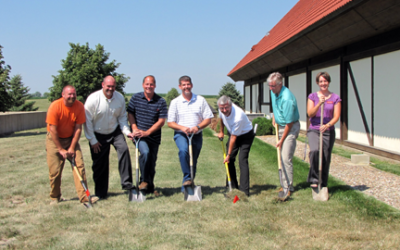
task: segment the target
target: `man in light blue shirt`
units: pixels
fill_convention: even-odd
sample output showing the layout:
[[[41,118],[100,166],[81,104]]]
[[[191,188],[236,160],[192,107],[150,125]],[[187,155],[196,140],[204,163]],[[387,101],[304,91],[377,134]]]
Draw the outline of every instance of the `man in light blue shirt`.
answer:
[[[271,96],[273,111],[273,126],[276,122],[279,126],[279,140],[276,146],[281,149],[282,166],[283,170],[282,179],[282,188],[279,193],[279,198],[285,199],[294,191],[293,184],[293,167],[292,160],[296,146],[296,140],[299,134],[300,129],[299,114],[296,98],[289,89],[282,85],[283,76],[278,72],[270,74],[267,80],[271,92]]]

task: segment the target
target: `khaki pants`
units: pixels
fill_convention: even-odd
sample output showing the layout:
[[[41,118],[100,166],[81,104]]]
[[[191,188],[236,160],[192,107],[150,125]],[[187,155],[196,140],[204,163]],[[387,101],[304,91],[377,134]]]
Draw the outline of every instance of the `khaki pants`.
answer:
[[[61,181],[62,173],[66,159],[63,158],[59,153],[57,148],[53,141],[49,132],[48,131],[46,139],[47,162],[49,169],[50,189],[50,198],[53,200],[57,200],[61,198]],[[75,149],[75,162],[78,170],[87,188],[86,178],[82,154],[79,143],[77,143]],[[81,184],[79,178],[73,170],[73,175],[76,189],[80,202],[88,202],[84,189]],[[70,138],[59,138],[62,147],[67,150],[72,142],[72,137]]]
[[[291,188],[289,187],[288,186],[288,182],[286,179],[286,174],[289,181],[289,186],[293,186],[293,167],[292,158],[293,158],[296,147],[296,140],[299,134],[300,130],[300,124],[297,120],[293,125],[291,129],[285,139],[282,145],[281,150],[282,168],[285,168],[286,172],[282,171],[282,174],[283,188]],[[279,126],[279,138],[281,138],[283,134],[285,127],[286,126]]]

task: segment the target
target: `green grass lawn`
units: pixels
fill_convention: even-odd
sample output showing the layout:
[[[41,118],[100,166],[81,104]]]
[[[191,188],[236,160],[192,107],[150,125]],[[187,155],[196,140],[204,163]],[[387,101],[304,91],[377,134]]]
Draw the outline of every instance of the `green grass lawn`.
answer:
[[[294,177],[295,192],[289,201],[282,203],[276,200],[279,181],[275,148],[256,139],[252,147],[249,160],[251,195],[247,200],[243,199],[234,204],[224,197],[225,189],[225,168],[222,162],[222,151],[220,142],[209,129],[205,131],[203,147],[199,159],[196,184],[202,186],[203,202],[184,202],[180,188],[182,176],[172,130],[164,126],[162,142],[158,156],[155,184],[160,196],[149,195],[144,203],[128,203],[128,195],[121,190],[115,151],[111,150],[109,199],[98,202],[92,210],[87,210],[78,203],[73,183],[70,165],[65,165],[62,188],[63,196],[69,200],[56,206],[50,206],[48,172],[45,148],[45,129],[41,129],[19,132],[7,137],[0,138],[0,248],[20,249],[220,249],[396,249],[400,244],[400,211],[350,188],[334,178],[329,179],[330,200],[326,202],[317,202],[312,199],[311,191],[306,181],[309,166],[300,160],[294,159],[295,172]],[[91,164],[88,142],[83,136],[80,142],[84,157],[89,189],[93,191]],[[129,143],[132,159],[134,159],[134,146]]]
[[[38,107],[40,108],[36,111],[47,111],[50,105],[50,100],[49,102],[47,98],[45,99],[29,99],[25,102],[30,102],[34,101],[36,103],[33,106],[34,108]]]

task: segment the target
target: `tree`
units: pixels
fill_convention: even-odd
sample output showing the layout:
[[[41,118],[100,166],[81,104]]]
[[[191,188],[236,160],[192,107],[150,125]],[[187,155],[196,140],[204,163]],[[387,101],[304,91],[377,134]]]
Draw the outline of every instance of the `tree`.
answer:
[[[0,45],[0,111],[4,112],[8,110],[12,105],[12,100],[8,93],[9,87],[9,75],[11,68],[9,65],[5,65],[5,61],[3,59],[2,51],[1,49],[4,48]]]
[[[39,98],[43,95],[38,91],[32,94],[29,95],[34,98]]]
[[[49,94],[49,92],[44,92],[42,96],[45,98],[48,98]]]
[[[122,74],[115,72],[115,70],[119,67],[120,63],[116,63],[115,60],[108,63],[105,62],[109,59],[110,53],[106,53],[102,45],[98,44],[95,49],[90,49],[89,44],[83,45],[68,43],[71,47],[66,59],[62,61],[62,70],[58,71],[59,75],[53,77],[53,85],[50,89],[49,100],[53,101],[61,97],[63,87],[70,84],[76,88],[77,95],[77,99],[84,102],[91,93],[102,88],[101,84],[104,78],[108,75],[112,75],[116,81],[116,90],[124,95],[123,89],[129,78]]]
[[[165,97],[166,103],[167,103],[167,107],[169,107],[171,101],[175,98],[179,96],[179,94],[176,88],[172,88],[167,94]]]
[[[18,75],[13,76],[10,81],[9,84],[10,87],[9,94],[12,100],[12,107],[9,109],[12,111],[34,111],[38,110],[38,107],[34,108],[32,107],[35,103],[34,101],[26,103],[25,104],[26,100],[30,98],[30,94],[28,93],[30,89],[29,88],[24,86],[21,75],[17,74]]]
[[[236,88],[235,84],[228,82],[227,83],[223,85],[219,92],[218,97],[218,98],[222,96],[223,95],[225,95],[231,98],[231,101],[238,106],[242,108],[244,107],[243,102],[243,97],[240,93]],[[217,108],[218,110],[218,107]]]

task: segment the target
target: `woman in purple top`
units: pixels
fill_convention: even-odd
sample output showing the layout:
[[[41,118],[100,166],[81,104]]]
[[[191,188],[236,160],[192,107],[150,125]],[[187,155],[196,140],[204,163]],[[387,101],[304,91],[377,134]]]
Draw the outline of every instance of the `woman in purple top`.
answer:
[[[319,154],[319,142],[320,132],[323,132],[323,149],[322,172],[322,180],[321,187],[327,187],[332,148],[335,140],[335,131],[334,124],[339,120],[341,112],[341,100],[339,96],[334,93],[329,91],[329,85],[331,81],[330,75],[326,72],[320,72],[316,78],[316,82],[319,86],[320,90],[318,92],[312,93],[308,96],[307,107],[307,113],[310,118],[310,126],[307,132],[308,139],[310,148],[310,152],[309,156],[310,160],[310,169],[308,177],[308,182],[311,183],[311,187],[314,188],[318,187],[319,172],[318,168]],[[324,102],[323,123],[321,127],[320,120],[321,111],[320,107]]]

